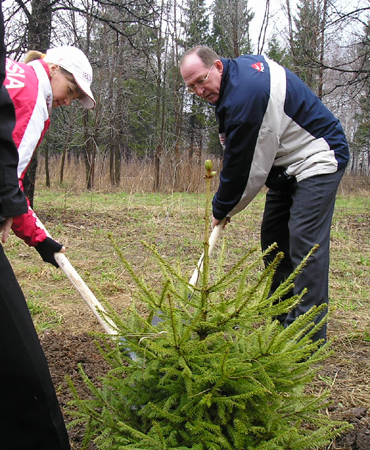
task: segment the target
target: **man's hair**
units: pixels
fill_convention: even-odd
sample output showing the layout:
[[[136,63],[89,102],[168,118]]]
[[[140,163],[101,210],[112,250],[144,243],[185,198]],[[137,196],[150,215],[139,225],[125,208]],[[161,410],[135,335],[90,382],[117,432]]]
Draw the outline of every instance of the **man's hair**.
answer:
[[[197,54],[205,66],[206,67],[211,67],[215,60],[220,59],[216,52],[212,49],[211,48],[206,46],[198,45],[186,51],[182,56],[180,62],[180,68],[186,57],[192,54]]]

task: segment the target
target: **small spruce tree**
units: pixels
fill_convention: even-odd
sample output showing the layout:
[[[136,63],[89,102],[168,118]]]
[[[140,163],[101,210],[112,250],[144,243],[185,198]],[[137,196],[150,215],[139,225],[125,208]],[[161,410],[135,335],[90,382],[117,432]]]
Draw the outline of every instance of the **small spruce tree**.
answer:
[[[160,291],[149,286],[139,277],[116,245],[116,250],[136,284],[140,300],[145,303],[149,312],[145,317],[134,307],[122,318],[110,307],[110,316],[117,325],[118,336],[101,336],[99,347],[112,368],[102,379],[100,387],[95,386],[81,369],[82,376],[93,397],[86,400],[79,398],[73,383],[69,381],[75,399],[71,404],[75,419],[71,424],[82,423],[86,426],[85,449],[92,440],[99,450],[138,449],[167,450],[171,449],[216,450],[293,450],[316,449],[326,445],[337,435],[348,429],[349,424],[331,420],[322,412],[327,406],[328,392],[315,396],[306,389],[319,369],[319,365],[328,355],[328,345],[311,339],[317,329],[312,320],[320,313],[321,308],[313,308],[285,329],[273,318],[293,308],[305,293],[280,301],[291,290],[296,274],[303,269],[305,262],[271,295],[270,290],[273,273],[282,256],[278,255],[273,263],[258,275],[258,279],[252,284],[247,284],[248,274],[261,264],[263,256],[256,256],[254,251],[247,252],[226,274],[219,270],[211,277],[208,250],[210,199],[210,181],[213,175],[211,162],[206,161],[207,195],[205,221],[204,260],[203,271],[197,286],[193,286],[150,245],[144,244],[158,262],[164,278]],[[157,315],[161,320],[153,325],[152,318]]]

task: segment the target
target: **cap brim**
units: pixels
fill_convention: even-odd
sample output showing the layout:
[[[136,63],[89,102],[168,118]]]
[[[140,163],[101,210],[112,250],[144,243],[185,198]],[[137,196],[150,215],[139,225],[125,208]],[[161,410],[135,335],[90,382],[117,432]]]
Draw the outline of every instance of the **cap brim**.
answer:
[[[85,95],[84,97],[80,99],[81,102],[85,108],[89,109],[93,109],[96,105],[96,103],[88,83],[87,83],[83,80],[79,79],[81,78],[74,77],[77,84],[82,91]]]
[[[80,101],[83,105],[84,107],[88,109],[92,109],[95,108],[96,104],[95,100],[92,98],[91,98],[86,94]]]

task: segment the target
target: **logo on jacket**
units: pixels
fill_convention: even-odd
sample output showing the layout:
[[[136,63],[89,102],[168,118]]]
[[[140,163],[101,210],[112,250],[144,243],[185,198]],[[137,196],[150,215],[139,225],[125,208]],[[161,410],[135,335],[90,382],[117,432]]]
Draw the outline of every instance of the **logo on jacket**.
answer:
[[[264,64],[262,62],[258,62],[258,63],[253,64],[251,67],[259,71],[260,72],[264,72]]]
[[[224,151],[226,147],[225,143],[226,139],[226,137],[224,131],[223,133],[219,133],[219,137],[220,143],[223,149]]]
[[[25,78],[25,71],[17,64],[13,60],[6,59],[6,77],[4,81],[4,85],[7,89],[22,88],[25,86],[25,82],[23,81]]]

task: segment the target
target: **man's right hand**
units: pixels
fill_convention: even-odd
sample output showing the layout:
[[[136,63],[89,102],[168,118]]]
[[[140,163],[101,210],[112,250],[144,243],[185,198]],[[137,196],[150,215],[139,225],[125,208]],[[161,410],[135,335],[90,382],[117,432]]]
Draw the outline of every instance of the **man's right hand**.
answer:
[[[216,226],[222,221],[217,219],[213,217],[212,218],[212,229]],[[230,217],[226,217],[225,224],[224,222],[223,228],[225,228],[226,224],[230,222]]]

